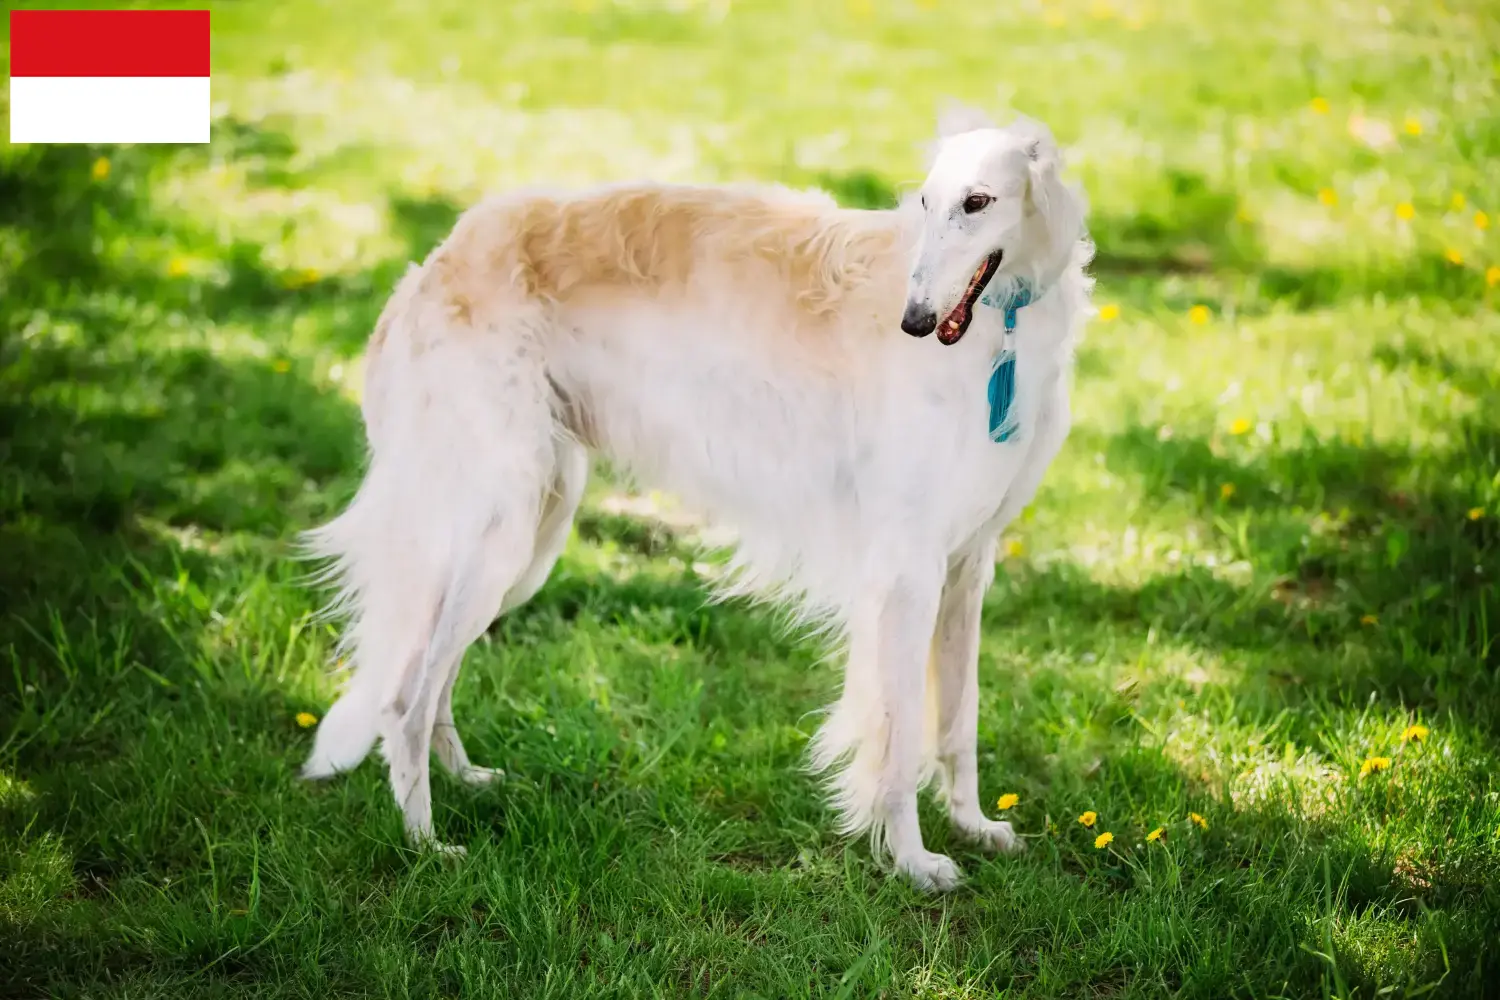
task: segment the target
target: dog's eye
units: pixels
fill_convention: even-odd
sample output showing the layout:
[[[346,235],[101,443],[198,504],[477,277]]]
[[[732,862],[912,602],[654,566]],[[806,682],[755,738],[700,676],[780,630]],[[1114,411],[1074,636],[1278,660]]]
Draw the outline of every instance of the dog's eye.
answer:
[[[993,199],[990,195],[976,193],[968,196],[963,203],[963,209],[966,214],[974,214],[982,210],[992,203]]]
[[[925,194],[920,199],[920,203],[923,210],[926,211],[927,205]]]

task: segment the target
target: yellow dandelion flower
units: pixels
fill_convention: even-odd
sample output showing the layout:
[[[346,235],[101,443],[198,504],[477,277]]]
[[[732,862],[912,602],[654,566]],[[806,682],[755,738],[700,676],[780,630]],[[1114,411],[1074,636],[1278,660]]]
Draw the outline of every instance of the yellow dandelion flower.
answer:
[[[1460,192],[1454,192],[1450,201],[1450,206],[1453,211],[1462,211],[1466,205],[1466,199],[1464,194]]]
[[[859,18],[868,18],[872,13],[872,6],[870,0],[848,0],[847,6],[850,14]]]
[[[287,273],[283,277],[283,284],[290,289],[298,289],[315,283],[320,280],[322,274],[315,268],[306,268]]]
[[[1007,793],[1000,796],[997,802],[997,808],[1002,811],[1012,808],[1018,804],[1019,800],[1018,794],[1014,793]]]
[[[1334,189],[1325,187],[1319,190],[1318,195],[1318,199],[1321,204],[1330,207],[1336,206],[1338,202],[1338,197],[1337,193]]]
[[[1309,106],[1312,111],[1317,114],[1328,114],[1330,111],[1330,103],[1326,98],[1319,96],[1312,99]]]
[[[1500,266],[1491,266],[1486,269],[1485,276],[1487,287],[1493,287],[1500,283]]]
[[[1145,23],[1145,19],[1141,14],[1133,12],[1125,17],[1124,24],[1129,30],[1136,31],[1141,29]]]
[[[1480,230],[1484,230],[1488,229],[1490,222],[1489,217],[1485,211],[1477,211],[1473,217],[1473,223],[1476,228]]]
[[[1094,847],[1097,849],[1103,849],[1113,842],[1115,836],[1110,832],[1106,831],[1099,834],[1094,841]]]
[[[1460,266],[1464,263],[1464,258],[1462,252],[1456,248],[1451,248],[1445,249],[1444,257],[1451,265]]]
[[[284,359],[278,359],[273,363],[272,367],[275,372],[283,374],[289,372],[291,367],[290,362]]]
[[[1403,202],[1396,206],[1395,213],[1398,218],[1404,221],[1409,221],[1415,217],[1415,208],[1410,202]]]
[[[111,171],[111,165],[110,160],[106,157],[99,157],[93,162],[91,170],[91,176],[94,181],[101,181],[107,179]]]
[[[1405,728],[1402,734],[1402,742],[1421,742],[1425,741],[1429,734],[1429,728],[1420,724],[1414,724]]]
[[[1229,428],[1229,434],[1236,436],[1241,436],[1247,434],[1253,427],[1252,423],[1248,418],[1240,417],[1232,421]]]
[[[303,711],[296,714],[295,721],[298,726],[305,729],[310,728],[316,725],[318,721],[318,717],[310,712]]]
[[[1114,16],[1114,11],[1109,3],[1100,0],[1092,5],[1090,13],[1093,18],[1099,20],[1108,20]]]
[[[1233,483],[1226,482],[1220,485],[1220,496],[1222,500],[1227,500],[1235,496],[1236,488]]]
[[[1190,322],[1196,325],[1203,325],[1208,323],[1211,317],[1211,313],[1208,307],[1200,304],[1191,307],[1188,314]]]
[[[1367,758],[1364,760],[1360,768],[1359,775],[1363,778],[1374,772],[1383,771],[1389,769],[1392,763],[1391,758],[1375,756]]]
[[[1115,304],[1107,304],[1100,307],[1098,311],[1098,319],[1102,322],[1110,322],[1119,318],[1120,314],[1120,307]]]
[[[1482,507],[1473,507],[1467,513],[1467,519],[1471,521],[1476,521],[1484,517],[1485,513],[1485,509]]]
[[[171,277],[181,277],[186,275],[189,270],[189,265],[187,259],[180,257],[174,257],[169,260],[167,267],[167,274]]]
[[[1189,819],[1191,823],[1203,830],[1207,830],[1209,826],[1206,820],[1202,815],[1195,812],[1189,812]]]
[[[1161,841],[1165,835],[1165,828],[1159,826],[1147,834],[1146,839],[1147,842],[1154,842]]]
[[[1045,21],[1048,26],[1055,28],[1060,28],[1066,25],[1066,16],[1060,11],[1049,11],[1045,17]]]
[[[1377,615],[1373,614],[1365,614],[1360,618],[1361,624],[1368,626],[1374,626],[1379,624],[1379,619]]]
[[[1024,545],[1019,539],[1008,539],[1005,545],[1005,554],[1009,557],[1018,557],[1022,555],[1024,551]]]
[[[1414,136],[1421,136],[1424,130],[1421,120],[1413,116],[1408,116],[1404,121],[1403,126],[1407,134]]]
[[[1095,824],[1097,820],[1097,813],[1093,811],[1086,811],[1077,818],[1079,823],[1086,827],[1092,828]]]

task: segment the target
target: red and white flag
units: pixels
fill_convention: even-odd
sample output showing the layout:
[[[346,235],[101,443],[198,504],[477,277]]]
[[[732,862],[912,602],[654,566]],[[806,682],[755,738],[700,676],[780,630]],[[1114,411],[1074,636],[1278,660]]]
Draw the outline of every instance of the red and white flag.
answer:
[[[208,143],[210,136],[210,13],[205,11],[111,10],[13,10],[10,14],[10,142],[15,143]]]

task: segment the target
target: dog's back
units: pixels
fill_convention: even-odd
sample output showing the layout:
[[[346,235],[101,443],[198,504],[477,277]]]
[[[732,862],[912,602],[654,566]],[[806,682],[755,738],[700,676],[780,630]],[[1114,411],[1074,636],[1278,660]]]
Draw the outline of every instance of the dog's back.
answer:
[[[770,186],[710,187],[651,185],[621,185],[579,193],[525,193],[492,199],[468,211],[426,265],[454,307],[484,313],[513,302],[513,295],[560,305],[641,293],[659,298],[685,294],[748,268],[776,275],[760,287],[761,294],[783,296],[810,317],[835,315],[848,296],[860,294],[872,280],[901,280],[901,234],[891,213],[841,210],[825,195]]]

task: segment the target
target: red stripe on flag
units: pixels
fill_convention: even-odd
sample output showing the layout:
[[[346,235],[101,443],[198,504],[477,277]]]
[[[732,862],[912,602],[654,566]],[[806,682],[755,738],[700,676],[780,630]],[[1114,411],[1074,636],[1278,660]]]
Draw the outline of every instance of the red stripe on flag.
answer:
[[[206,77],[210,75],[210,13],[205,11],[111,10],[11,10],[10,17],[11,77]]]

